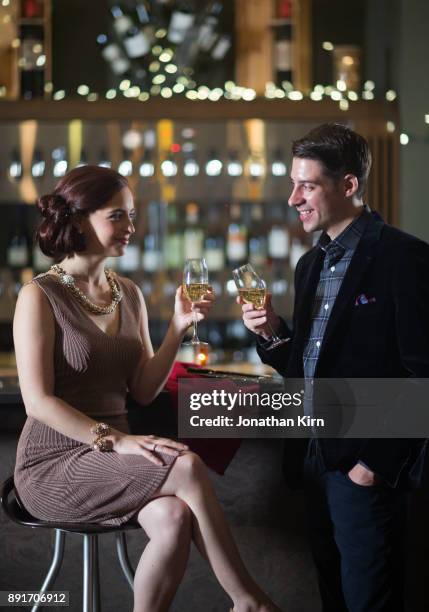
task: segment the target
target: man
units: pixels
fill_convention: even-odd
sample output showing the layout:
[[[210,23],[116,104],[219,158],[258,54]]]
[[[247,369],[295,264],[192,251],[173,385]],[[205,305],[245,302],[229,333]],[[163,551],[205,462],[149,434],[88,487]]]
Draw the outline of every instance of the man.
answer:
[[[429,377],[429,245],[386,224],[363,204],[362,199],[371,165],[371,155],[365,140],[346,126],[327,124],[314,129],[305,137],[293,143],[292,187],[288,205],[296,210],[306,232],[323,231],[317,245],[302,257],[296,267],[293,330],[275,313],[268,296],[264,310],[255,310],[251,304],[243,304],[243,319],[246,326],[258,336],[258,351],[262,361],[271,365],[283,375],[292,378],[374,378]],[[285,472],[289,484],[296,483],[297,475],[302,471],[307,502],[311,546],[317,570],[324,612],[399,612],[403,610],[403,554],[401,542],[405,516],[405,494],[401,486],[416,442],[404,439],[314,439],[286,441],[285,446]],[[270,326],[290,342],[270,350]]]

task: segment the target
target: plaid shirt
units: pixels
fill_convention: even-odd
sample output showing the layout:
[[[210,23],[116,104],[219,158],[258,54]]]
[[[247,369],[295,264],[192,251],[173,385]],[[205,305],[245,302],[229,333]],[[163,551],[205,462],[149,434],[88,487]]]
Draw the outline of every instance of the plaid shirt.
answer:
[[[333,240],[323,231],[317,245],[326,253],[318,284],[312,311],[312,322],[309,337],[303,355],[304,374],[306,381],[305,403],[306,407],[305,414],[311,414],[312,392],[312,385],[309,385],[307,379],[313,379],[328,320],[353,255],[368,222],[371,213],[369,208],[365,206],[364,211]]]

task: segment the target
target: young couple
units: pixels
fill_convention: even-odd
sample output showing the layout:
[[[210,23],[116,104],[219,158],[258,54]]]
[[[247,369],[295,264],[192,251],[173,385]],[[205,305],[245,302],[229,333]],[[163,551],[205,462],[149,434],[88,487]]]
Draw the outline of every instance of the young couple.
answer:
[[[179,287],[176,293],[174,314],[162,345],[154,355],[149,335],[146,306],[139,290],[130,280],[104,271],[106,258],[123,254],[134,230],[134,202],[125,178],[110,169],[87,166],[74,169],[60,181],[52,193],[41,198],[38,204],[43,217],[38,233],[40,248],[61,263],[25,286],[20,292],[13,324],[19,380],[28,417],[19,441],[15,474],[16,488],[28,511],[41,519],[119,525],[136,518],[150,538],[135,573],[134,612],[160,612],[168,609],[185,570],[192,539],[233,602],[235,612],[274,612],[280,610],[250,577],[240,557],[202,461],[182,444],[163,438],[129,435],[124,401],[128,390],[140,404],[148,404],[163,388],[184,334],[196,316],[199,321],[207,316],[214,298],[210,291],[192,308]],[[318,245],[299,261],[296,272],[296,297],[293,332],[272,310],[269,298],[263,311],[243,305],[243,323],[257,335],[259,355],[285,375],[293,377],[391,377],[428,374],[428,319],[426,315],[428,292],[428,245],[375,219],[361,201],[371,163],[367,143],[350,129],[337,125],[325,125],[294,144],[291,177],[294,187],[288,203],[297,210],[306,232],[324,230]],[[392,440],[312,441],[307,449],[286,447],[286,470],[290,478],[304,467],[313,553],[318,572],[324,612],[375,612],[401,610],[402,562],[399,545],[404,516],[398,481],[408,456],[409,442]],[[269,351],[269,325],[292,341]],[[377,297],[366,311],[355,309],[355,296],[363,293]]]

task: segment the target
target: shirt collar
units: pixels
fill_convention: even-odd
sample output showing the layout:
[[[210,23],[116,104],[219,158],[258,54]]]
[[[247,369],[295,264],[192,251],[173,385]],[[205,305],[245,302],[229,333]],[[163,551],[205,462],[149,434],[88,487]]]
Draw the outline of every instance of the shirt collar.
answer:
[[[332,250],[344,254],[345,251],[350,250],[354,251],[360,239],[363,234],[371,214],[371,209],[366,205],[364,205],[362,213],[357,216],[335,239],[331,240],[328,234],[324,231],[320,237],[317,245],[326,253]]]

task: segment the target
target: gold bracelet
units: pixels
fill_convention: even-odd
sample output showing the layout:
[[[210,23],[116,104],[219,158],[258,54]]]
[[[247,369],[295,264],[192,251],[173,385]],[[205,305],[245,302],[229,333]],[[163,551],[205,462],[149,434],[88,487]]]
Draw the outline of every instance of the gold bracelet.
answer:
[[[95,435],[104,437],[110,433],[110,427],[107,423],[99,422],[101,423],[97,423],[90,428],[90,432]]]
[[[103,436],[98,436],[93,442],[92,446],[94,450],[102,452],[107,452],[112,450],[113,446],[112,440],[108,439],[107,439]]]
[[[97,423],[90,428],[91,433],[96,436],[93,441],[92,446],[93,450],[97,450],[103,452],[112,450],[112,441],[105,438],[110,432],[110,427],[108,424],[100,422],[102,423]]]

